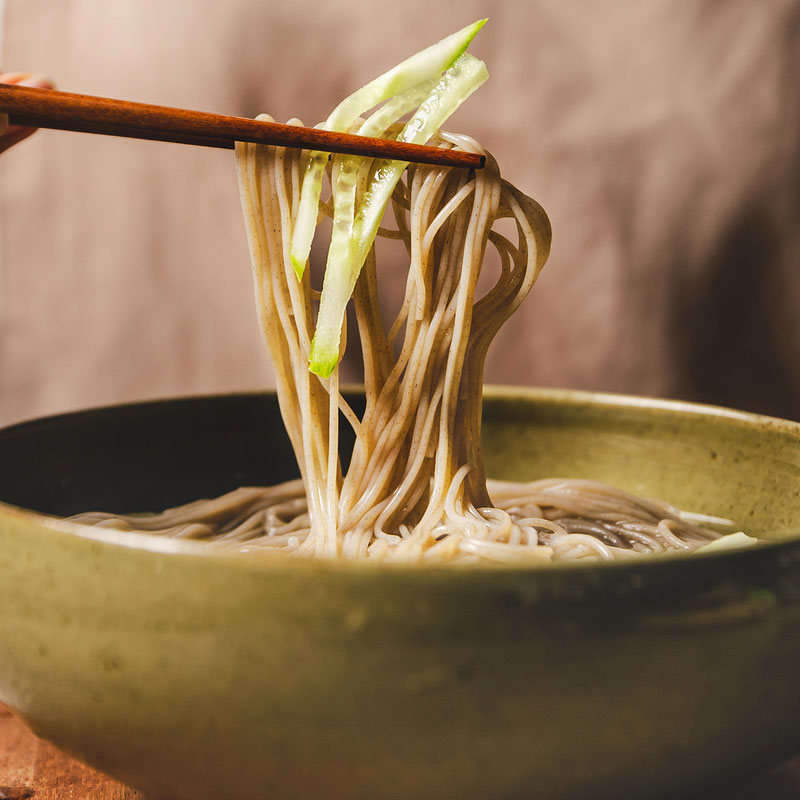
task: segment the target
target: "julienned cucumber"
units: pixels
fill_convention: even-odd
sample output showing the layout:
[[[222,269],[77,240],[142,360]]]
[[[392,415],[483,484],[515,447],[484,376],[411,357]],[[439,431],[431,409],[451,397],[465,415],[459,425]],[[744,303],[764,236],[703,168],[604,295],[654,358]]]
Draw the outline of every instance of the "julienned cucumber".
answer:
[[[427,142],[464,101],[489,77],[484,62],[464,53],[443,76],[407,123],[397,140],[421,145]],[[376,170],[355,223],[360,257],[359,271],[375,238],[383,213],[397,183],[407,165],[403,162],[387,161]]]
[[[374,106],[423,82],[437,78],[463,54],[471,41],[486,21],[485,18],[467,26],[407,59],[361,88],[340,103],[321,127],[340,132],[348,130],[357,118]],[[303,179],[300,200],[294,224],[290,252],[292,263],[298,277],[302,276],[309,254],[317,220],[322,182],[327,157],[326,153],[312,152]]]
[[[338,363],[341,331],[346,306],[354,289],[357,278],[376,235],[384,211],[397,183],[406,167],[406,162],[386,161],[376,169],[361,206],[350,226],[343,216],[350,211],[355,194],[356,178],[348,185],[346,205],[340,199],[342,215],[338,232],[335,212],[333,236],[327,264],[314,339],[311,348],[309,369],[322,377],[328,377]],[[488,74],[484,63],[465,53],[445,72],[408,122],[398,137],[399,141],[423,144],[433,135],[466,98],[486,80]],[[345,232],[352,230],[351,234],[345,240]]]
[[[323,293],[337,293],[333,286],[343,283],[354,286],[357,275],[351,277],[349,270],[356,265],[350,255],[354,238],[355,206],[358,185],[367,178],[371,161],[355,156],[340,156],[335,160],[332,177],[334,210],[332,232],[325,273]],[[390,125],[410,111],[418,107],[435,85],[436,81],[430,80],[417,85],[390,99],[366,120],[357,131],[360,136],[383,136]]]

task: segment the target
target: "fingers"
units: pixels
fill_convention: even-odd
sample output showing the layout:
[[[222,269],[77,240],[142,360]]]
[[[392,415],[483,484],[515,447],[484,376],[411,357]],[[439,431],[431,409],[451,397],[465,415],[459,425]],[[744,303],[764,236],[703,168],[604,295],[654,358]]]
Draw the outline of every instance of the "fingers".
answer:
[[[7,115],[0,115],[0,153],[31,135],[37,129],[33,128],[9,125]],[[0,82],[40,88],[54,88],[53,83],[46,77],[29,73],[18,72],[0,73]]]

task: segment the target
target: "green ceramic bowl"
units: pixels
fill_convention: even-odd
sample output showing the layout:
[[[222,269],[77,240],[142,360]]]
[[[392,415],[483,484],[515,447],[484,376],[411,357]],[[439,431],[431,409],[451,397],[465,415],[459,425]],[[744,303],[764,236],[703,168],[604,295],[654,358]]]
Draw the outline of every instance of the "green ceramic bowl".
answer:
[[[131,534],[81,529],[45,516],[101,507],[121,511],[153,509],[249,484],[288,479],[295,469],[273,396],[250,395],[181,400],[103,409],[27,423],[0,432],[0,700],[13,707],[43,736],[154,797],[181,800],[264,798],[460,798],[615,798],[669,795],[726,776],[743,775],[800,749],[800,424],[688,404],[555,391],[491,390],[486,397],[484,427],[488,465],[494,477],[523,479],[570,475],[600,479],[697,510],[738,519],[749,532],[777,541],[751,550],[602,566],[451,569],[265,559],[253,554],[208,554],[202,547]]]

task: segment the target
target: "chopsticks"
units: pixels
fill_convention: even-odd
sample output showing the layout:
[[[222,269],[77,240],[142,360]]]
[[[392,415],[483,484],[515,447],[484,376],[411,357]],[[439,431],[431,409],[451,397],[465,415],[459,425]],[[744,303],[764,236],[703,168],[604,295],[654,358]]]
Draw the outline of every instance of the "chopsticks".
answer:
[[[126,101],[8,84],[0,84],[0,113],[8,114],[10,124],[21,126],[47,128],[231,149],[236,141],[250,142],[453,167],[482,168],[486,158],[478,154],[327,131],[320,129],[257,121],[251,119]]]

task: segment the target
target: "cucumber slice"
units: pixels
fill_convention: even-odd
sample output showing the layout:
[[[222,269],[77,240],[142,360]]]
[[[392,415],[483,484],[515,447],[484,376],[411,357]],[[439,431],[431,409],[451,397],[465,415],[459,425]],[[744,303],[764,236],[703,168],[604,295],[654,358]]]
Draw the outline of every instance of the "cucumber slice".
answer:
[[[438,76],[452,65],[466,50],[472,40],[487,20],[482,19],[465,27],[423,50],[413,55],[358,90],[340,103],[329,116],[324,125],[329,130],[345,130],[358,116],[379,103],[425,81]]]
[[[312,342],[309,369],[321,377],[328,378],[338,363],[341,332],[345,310],[364,262],[375,238],[384,210],[408,162],[386,161],[378,167],[367,191],[363,203],[351,225],[352,232],[346,243],[343,237],[348,223],[342,220],[341,234],[335,233],[335,251],[333,238],[327,265],[314,338]],[[486,80],[488,75],[484,62],[464,53],[442,76],[397,137],[399,141],[423,144],[433,135],[466,98]],[[351,194],[342,204],[344,215],[346,201],[348,214]],[[355,179],[351,191],[355,195]]]
[[[398,141],[420,144],[427,142],[464,101],[489,77],[484,63],[465,52],[442,77],[408,122],[398,137]],[[386,206],[403,172],[407,166],[407,162],[387,161],[377,169],[355,223],[358,240],[358,252],[361,259],[359,270],[373,242]]]
[[[342,132],[347,130],[358,117],[377,104],[425,81],[436,78],[457,60],[486,21],[482,19],[465,27],[405,60],[387,72],[365,85],[340,103],[321,126],[325,129]],[[294,270],[300,278],[306,266],[317,221],[323,176],[328,154],[314,151],[311,155],[302,183],[300,200],[293,228],[290,255]]]
[[[351,274],[352,267],[357,266],[360,272],[361,264],[357,265],[350,255],[354,238],[355,207],[357,188],[360,178],[367,178],[362,172],[368,170],[370,162],[358,156],[343,155],[335,157],[333,176],[333,193],[334,213],[331,239],[324,276],[323,293],[336,294],[333,285],[340,284],[354,288],[358,273]],[[391,124],[419,105],[436,85],[435,80],[429,80],[415,86],[389,100],[359,127],[358,134],[368,136],[382,136]]]
[[[711,542],[696,549],[695,553],[720,551],[732,549],[736,549],[753,546],[759,544],[759,540],[740,531],[738,532],[725,535]]]

